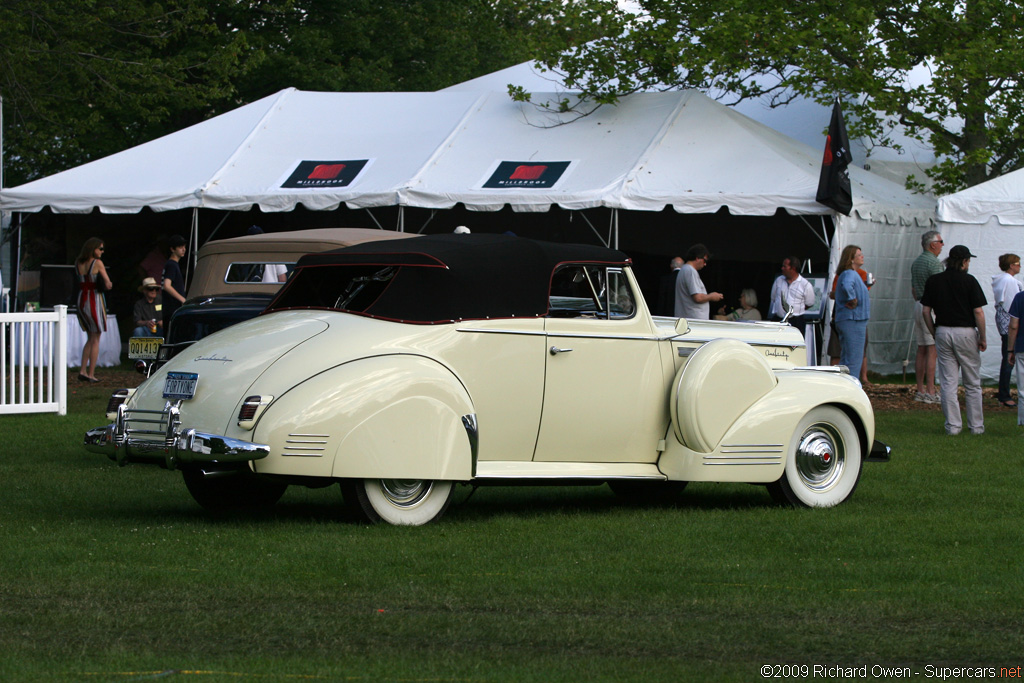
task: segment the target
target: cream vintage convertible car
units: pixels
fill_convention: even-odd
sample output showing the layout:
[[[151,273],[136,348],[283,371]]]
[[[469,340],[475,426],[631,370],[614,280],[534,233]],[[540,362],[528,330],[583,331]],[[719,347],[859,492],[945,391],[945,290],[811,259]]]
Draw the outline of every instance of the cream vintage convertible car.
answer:
[[[210,510],[275,504],[288,485],[324,486],[339,481],[347,504],[370,520],[417,526],[444,514],[457,484],[606,482],[620,495],[648,498],[670,494],[692,481],[765,483],[774,498],[799,506],[828,507],[844,501],[855,490],[865,459],[887,459],[888,448],[875,441],[872,407],[857,380],[840,367],[800,367],[805,343],[795,328],[779,323],[716,322],[650,317],[624,253],[599,247],[545,243],[510,236],[473,234],[370,243],[302,257],[290,279],[262,315],[202,339],[170,360],[135,390],[121,390],[112,397],[107,417],[114,422],[86,434],[86,446],[121,463],[146,462],[181,471],[192,497]]]

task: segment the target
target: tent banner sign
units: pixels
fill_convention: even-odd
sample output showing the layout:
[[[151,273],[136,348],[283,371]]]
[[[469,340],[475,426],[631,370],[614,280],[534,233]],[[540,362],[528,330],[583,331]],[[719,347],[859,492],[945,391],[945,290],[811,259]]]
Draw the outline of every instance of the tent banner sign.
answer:
[[[369,162],[368,158],[358,160],[338,160],[318,161],[306,160],[300,161],[298,165],[281,185],[282,188],[300,188],[317,189],[347,187],[351,185]]]
[[[535,162],[513,161],[499,161],[496,167],[481,187],[489,189],[546,189],[554,187],[566,171],[572,162],[568,161],[551,161]]]

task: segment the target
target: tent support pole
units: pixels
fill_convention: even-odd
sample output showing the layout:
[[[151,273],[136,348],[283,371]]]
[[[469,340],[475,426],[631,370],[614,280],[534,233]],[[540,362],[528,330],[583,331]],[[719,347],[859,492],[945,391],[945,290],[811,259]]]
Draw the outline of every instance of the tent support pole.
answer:
[[[431,210],[430,216],[427,219],[420,227],[417,231],[418,234],[422,234],[423,231],[427,226],[435,217],[437,213],[437,210]]]
[[[579,214],[588,225],[592,231],[597,237],[601,244],[607,248],[609,247],[609,240],[602,236],[600,232],[595,228],[593,224],[589,219],[581,210],[570,214],[570,218],[577,213]]]
[[[617,208],[612,210],[612,248],[617,250],[619,247],[619,212]]]
[[[404,206],[398,206],[398,224],[397,229],[399,233],[405,232],[405,225]]]
[[[803,215],[800,215],[799,218],[818,239],[831,251],[831,245],[828,239],[827,232],[827,228],[824,220],[824,216],[821,216],[821,234],[818,233],[815,227],[811,225]]]
[[[228,217],[231,215],[232,211],[228,210],[230,211],[226,211],[224,215],[217,225],[208,237],[207,242],[211,241]]]
[[[378,228],[383,230],[384,229],[382,225],[378,222],[376,218],[368,208],[364,210],[366,211],[366,212],[370,217],[371,219]]]
[[[189,245],[189,258],[186,264],[186,271],[184,275],[186,282],[188,279],[190,271],[194,271],[197,261],[199,225],[199,220],[198,207],[193,208]]]
[[[13,281],[10,286],[9,305],[9,311],[14,312],[18,311],[19,296],[18,291],[20,284],[21,258],[22,232],[22,212],[17,212],[13,214],[13,238],[11,246],[12,261],[11,266],[12,277]]]

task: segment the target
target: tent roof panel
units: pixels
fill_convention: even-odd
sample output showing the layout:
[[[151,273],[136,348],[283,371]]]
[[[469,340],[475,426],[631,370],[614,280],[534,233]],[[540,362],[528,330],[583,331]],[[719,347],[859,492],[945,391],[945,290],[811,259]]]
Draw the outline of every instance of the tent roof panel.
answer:
[[[993,219],[1003,225],[1024,225],[1024,168],[1004,175],[953,194],[947,195],[939,198],[937,212],[939,221],[950,223],[984,224]]]
[[[658,211],[670,205],[682,213],[713,212],[724,206],[737,215],[772,215],[780,208],[795,214],[832,214],[831,210],[814,201],[822,152],[795,141],[695,91],[635,94],[583,117],[510,100],[506,93],[462,91],[426,93],[322,93],[288,89],[210,120],[109,157],[14,188],[0,190],[0,209],[35,212],[48,205],[56,212],[100,211],[116,213],[201,207],[228,210],[290,211],[300,204],[313,210],[330,210],[344,203],[351,207],[404,205],[445,209],[460,203],[472,210],[493,211],[509,205],[516,211],[547,211],[554,205],[569,209],[601,207]],[[856,214],[865,219],[892,222],[930,218],[935,204],[855,166],[851,168]],[[335,173],[357,170],[352,178],[309,186],[317,164]],[[551,167],[557,179],[548,184],[526,177],[538,167]],[[537,93],[533,102],[557,102],[565,93]],[[507,175],[495,180],[498,169]]]

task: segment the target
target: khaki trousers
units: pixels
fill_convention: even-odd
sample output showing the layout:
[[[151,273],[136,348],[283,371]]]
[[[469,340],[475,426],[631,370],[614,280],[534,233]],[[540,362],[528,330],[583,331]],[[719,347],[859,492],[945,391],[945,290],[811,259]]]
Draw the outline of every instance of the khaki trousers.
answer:
[[[975,327],[937,327],[935,336],[937,354],[936,377],[941,385],[941,402],[947,433],[957,434],[963,427],[957,392],[960,376],[962,376],[965,393],[967,425],[972,433],[980,433],[984,431],[982,390],[980,377],[981,357],[978,345],[978,333]]]

